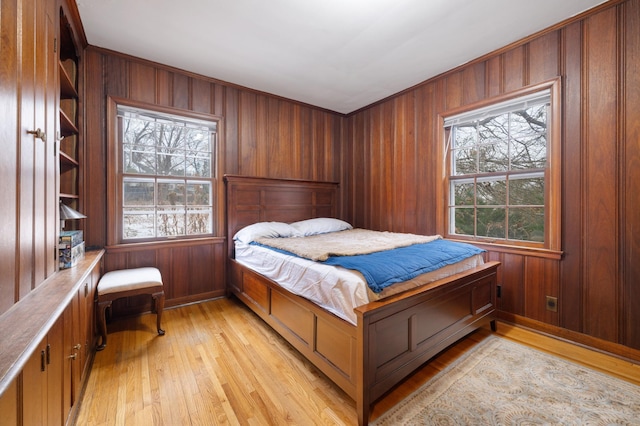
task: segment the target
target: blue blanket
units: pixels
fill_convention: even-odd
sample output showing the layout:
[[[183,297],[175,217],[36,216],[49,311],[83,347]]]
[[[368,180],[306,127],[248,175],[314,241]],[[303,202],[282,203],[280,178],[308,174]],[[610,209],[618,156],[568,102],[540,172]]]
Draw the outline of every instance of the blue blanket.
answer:
[[[427,243],[413,245],[396,249],[368,254],[349,256],[332,256],[322,263],[359,271],[363,275],[372,291],[378,293],[392,284],[408,280],[423,274],[460,261],[485,251],[474,246],[467,244],[440,239]],[[292,255],[296,255],[285,251],[264,246],[268,248],[283,252]]]

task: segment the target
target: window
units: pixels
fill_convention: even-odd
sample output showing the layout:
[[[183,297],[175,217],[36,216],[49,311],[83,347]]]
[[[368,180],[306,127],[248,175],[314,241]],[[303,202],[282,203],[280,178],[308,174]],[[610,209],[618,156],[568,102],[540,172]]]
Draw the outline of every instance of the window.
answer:
[[[447,164],[446,172],[447,188],[446,226],[449,237],[504,244],[559,249],[559,213],[557,196],[560,186],[557,170],[550,166],[559,162],[559,152],[556,132],[553,128],[553,87],[546,87],[542,90],[530,92],[508,100],[465,111],[445,118],[444,123]]]
[[[153,111],[125,105],[117,105],[116,111],[117,147],[118,153],[117,194],[120,217],[120,241],[135,241],[166,238],[200,236],[212,233],[214,228],[213,204],[215,187],[215,149],[217,137],[217,122],[164,112]]]

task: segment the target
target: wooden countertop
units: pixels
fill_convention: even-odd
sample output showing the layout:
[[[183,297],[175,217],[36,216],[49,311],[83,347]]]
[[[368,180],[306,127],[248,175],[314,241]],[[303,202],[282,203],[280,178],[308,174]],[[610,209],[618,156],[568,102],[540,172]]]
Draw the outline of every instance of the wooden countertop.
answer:
[[[0,317],[0,396],[18,375],[37,346],[47,334],[52,326],[64,311],[77,291],[103,256],[104,250],[86,251],[84,258],[75,267],[58,271],[49,277],[23,299],[14,305]]]

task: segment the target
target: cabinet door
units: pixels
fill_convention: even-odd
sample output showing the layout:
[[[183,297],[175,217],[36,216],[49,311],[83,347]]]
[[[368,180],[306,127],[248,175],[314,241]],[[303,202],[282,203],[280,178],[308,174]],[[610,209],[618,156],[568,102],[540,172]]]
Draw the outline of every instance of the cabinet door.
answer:
[[[82,376],[84,376],[85,369],[90,353],[90,339],[88,332],[90,322],[91,306],[87,304],[87,300],[90,298],[91,288],[91,276],[88,276],[83,284],[78,290],[79,306],[79,322],[78,327],[79,337],[79,341],[82,345],[79,356],[79,362],[81,369]]]
[[[84,339],[83,326],[84,308],[83,304],[84,298],[82,295],[85,290],[81,287],[72,301],[70,305],[73,315],[73,322],[70,327],[72,331],[73,339],[68,348],[71,352],[71,403],[73,407],[79,400],[82,381],[82,374],[84,367]]]
[[[18,424],[18,390],[17,382],[15,379],[0,397],[0,413],[2,413],[2,424],[9,426]]]
[[[64,318],[62,315],[52,327],[47,336],[47,344],[45,350],[45,354],[47,387],[46,391],[47,405],[47,411],[46,424],[51,425],[63,425],[66,417],[63,413],[62,401],[63,397],[63,364],[66,359],[63,340],[64,328]]]
[[[46,351],[47,339],[45,338],[37,347],[33,354],[28,361],[22,371],[22,414],[24,426],[37,425],[44,425],[47,411],[46,402],[47,385],[46,368]]]
[[[42,340],[22,371],[22,405],[23,425],[27,426],[34,425],[63,425],[62,399],[63,383],[63,362],[64,358],[63,351],[63,316],[52,327],[46,337]]]
[[[66,410],[65,414],[68,415],[78,400],[81,387],[82,369],[82,345],[81,341],[83,337],[80,325],[81,297],[82,287],[74,296],[64,312],[65,323],[64,340],[64,346],[66,353],[66,361],[64,365],[64,397],[63,404]]]
[[[62,402],[63,376],[63,329],[64,325],[63,316],[54,323],[47,335],[40,343],[22,371],[22,413],[23,425],[27,426],[34,425],[63,425]]]
[[[63,381],[62,404],[64,417],[68,419],[74,405],[78,386],[76,378],[78,374],[77,348],[78,336],[76,328],[77,323],[78,301],[77,295],[70,302],[63,313],[64,323],[64,332],[63,345],[65,352],[65,361],[63,364]]]
[[[83,327],[85,335],[85,358],[83,362],[83,382],[85,376],[89,371],[91,355],[94,353],[96,345],[96,313],[95,315],[96,303],[95,301],[96,297],[97,285],[100,278],[101,267],[98,263],[91,272],[89,277],[85,285],[86,292],[84,294],[84,307],[85,321]]]
[[[56,168],[54,147],[56,143],[55,131],[56,115],[55,95],[56,91],[57,63],[55,47],[56,30],[55,21],[55,2],[43,0],[22,2],[22,50],[19,103],[20,107],[19,150],[19,217],[20,293],[18,301],[57,270],[55,255],[58,224],[55,219],[58,207],[56,192]]]

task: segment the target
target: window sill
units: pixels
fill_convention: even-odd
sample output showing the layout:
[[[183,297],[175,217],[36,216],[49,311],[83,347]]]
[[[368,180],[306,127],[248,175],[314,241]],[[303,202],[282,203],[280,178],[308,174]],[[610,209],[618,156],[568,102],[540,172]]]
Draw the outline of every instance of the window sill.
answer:
[[[519,246],[495,243],[490,243],[475,241],[461,239],[447,238],[447,240],[471,244],[480,248],[493,252],[515,254],[525,256],[545,258],[557,260],[561,260],[563,256],[563,251],[554,250],[542,248]]]
[[[156,248],[170,247],[174,248],[179,247],[184,247],[198,245],[221,244],[226,242],[226,237],[200,237],[198,238],[170,239],[155,241],[123,243],[106,246],[107,253],[113,253],[146,250],[151,248],[158,249]]]

